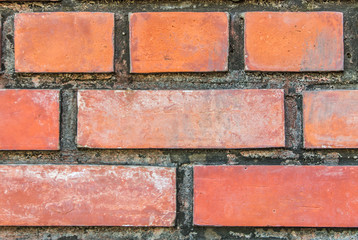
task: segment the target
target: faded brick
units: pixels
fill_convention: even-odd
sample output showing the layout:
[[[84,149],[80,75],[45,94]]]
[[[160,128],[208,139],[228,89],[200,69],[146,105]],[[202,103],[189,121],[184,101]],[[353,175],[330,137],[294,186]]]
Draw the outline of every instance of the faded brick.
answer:
[[[307,91],[303,93],[303,110],[304,132],[304,148],[358,148],[358,133],[357,129],[358,123],[358,90],[327,90],[325,91]]]
[[[0,225],[11,226],[173,226],[176,212],[176,177],[175,168],[159,167],[106,166],[44,165],[1,165],[0,170]]]
[[[277,89],[269,90],[198,90],[194,91],[178,90],[141,91],[83,90],[78,92],[78,129],[77,143],[79,147],[94,148],[256,148],[285,147],[284,122],[284,113],[283,90]]]

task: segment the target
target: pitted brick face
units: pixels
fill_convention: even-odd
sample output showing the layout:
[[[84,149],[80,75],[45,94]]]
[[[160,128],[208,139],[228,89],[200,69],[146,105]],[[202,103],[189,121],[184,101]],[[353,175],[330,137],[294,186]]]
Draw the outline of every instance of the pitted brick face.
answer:
[[[161,12],[157,13],[136,13],[130,14],[130,41],[131,73],[170,72],[203,72],[228,71],[229,24],[228,22],[229,14],[222,12]]]
[[[298,72],[321,71],[342,71],[344,58],[343,33],[343,14],[335,12],[248,12],[245,15],[245,69],[251,71],[267,71]]]
[[[113,72],[114,50],[114,13],[68,12],[54,12],[52,13],[20,13],[15,15],[15,72],[59,73],[84,72]]]
[[[59,130],[60,121],[59,90],[24,90],[0,89],[0,150],[59,150]]]

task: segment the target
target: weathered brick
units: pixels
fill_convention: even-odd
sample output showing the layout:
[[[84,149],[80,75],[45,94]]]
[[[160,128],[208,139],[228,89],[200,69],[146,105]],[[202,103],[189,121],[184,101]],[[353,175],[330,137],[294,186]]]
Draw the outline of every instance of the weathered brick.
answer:
[[[69,12],[54,12],[50,13],[20,13],[15,15],[15,70],[18,72],[112,72],[114,51],[113,41],[114,29],[114,14],[109,13]]]
[[[303,110],[304,132],[304,144],[305,148],[358,148],[358,133],[357,129],[358,123],[358,90],[328,90],[326,91],[311,91],[303,93]]]
[[[284,95],[283,90],[277,89],[270,90],[199,90],[195,91],[187,90],[133,91],[123,90],[119,91],[105,90],[81,90],[78,94],[78,130],[77,143],[79,147],[94,148],[252,148],[285,147],[284,122]]]
[[[0,170],[0,225],[11,226],[173,226],[176,212],[176,192],[175,168],[159,167],[98,166],[52,165],[1,165]]]
[[[4,89],[0,89],[0,150],[59,150],[59,90],[26,90]]]
[[[280,226],[319,227],[358,227],[358,187],[358,167],[353,166],[224,166],[194,166],[194,225],[234,226]]]
[[[252,71],[339,71],[343,70],[344,53],[343,38],[343,14],[338,12],[246,12],[245,17],[245,69]]]
[[[223,12],[155,12],[150,13],[136,13],[130,14],[130,44],[131,66],[131,72],[136,73],[165,72],[199,72],[222,71],[227,71],[228,57],[228,14]]]

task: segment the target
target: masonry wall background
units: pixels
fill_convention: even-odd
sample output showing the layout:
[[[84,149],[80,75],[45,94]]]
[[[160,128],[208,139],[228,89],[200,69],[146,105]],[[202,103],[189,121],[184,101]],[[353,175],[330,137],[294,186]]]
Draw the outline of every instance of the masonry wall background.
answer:
[[[45,164],[110,165],[164,166],[177,168],[177,214],[175,227],[0,227],[0,239],[54,239],[65,240],[88,239],[316,239],[358,239],[358,232],[356,228],[324,228],[238,227],[205,227],[193,226],[193,166],[198,165],[358,165],[358,149],[330,149],[312,150],[303,148],[302,105],[302,91],[307,90],[334,89],[358,89],[358,3],[354,1],[306,1],[302,0],[278,1],[108,1],[79,1],[63,0],[59,2],[0,2],[0,10],[2,25],[2,69],[3,73],[0,77],[0,88],[11,89],[60,89],[61,110],[60,121],[60,151],[0,151],[0,164]],[[174,90],[213,89],[285,89],[285,127],[286,147],[275,149],[173,149],[113,150],[76,148],[77,124],[77,89],[147,90],[168,89]],[[62,12],[60,11],[89,12],[115,12],[115,56],[114,73],[91,73],[48,74],[14,73],[14,14],[20,12]],[[197,12],[221,11],[230,13],[228,71],[216,73],[175,73],[133,74],[129,73],[129,30],[128,13],[133,12],[156,12],[158,11],[192,11]],[[344,17],[344,71],[340,72],[303,73],[281,72],[248,72],[244,70],[244,24],[242,13],[249,11],[333,11],[342,12]]]

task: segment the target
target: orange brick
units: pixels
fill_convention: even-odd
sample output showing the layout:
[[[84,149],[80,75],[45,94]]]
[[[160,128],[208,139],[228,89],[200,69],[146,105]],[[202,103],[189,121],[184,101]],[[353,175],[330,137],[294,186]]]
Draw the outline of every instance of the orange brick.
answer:
[[[26,90],[0,89],[0,150],[59,150],[59,90]]]
[[[113,41],[114,29],[114,15],[110,13],[65,12],[54,12],[50,13],[20,13],[15,15],[15,72],[112,72],[114,51]]]
[[[180,90],[139,91],[83,90],[78,92],[78,130],[77,143],[79,147],[94,148],[252,148],[285,147],[284,124],[284,95],[283,90],[272,90]]]
[[[131,66],[131,72],[136,73],[167,72],[198,72],[227,71],[228,57],[228,14],[223,12],[153,12],[151,13],[136,13],[130,14],[130,44]]]
[[[343,14],[338,12],[246,12],[245,17],[245,69],[251,71],[291,71],[296,72],[303,71],[342,71],[344,58],[343,33]]]
[[[175,168],[157,167],[92,166],[58,165],[0,165],[0,172],[0,225],[5,226],[173,226],[176,212],[176,197]]]
[[[358,148],[358,133],[357,129],[358,123],[358,90],[333,90],[329,91],[319,91],[303,92],[303,109],[304,131],[304,144],[305,148]]]
[[[294,226],[301,227],[358,227],[358,166],[337,166],[194,166],[194,225],[232,226],[281,226],[290,227]]]

